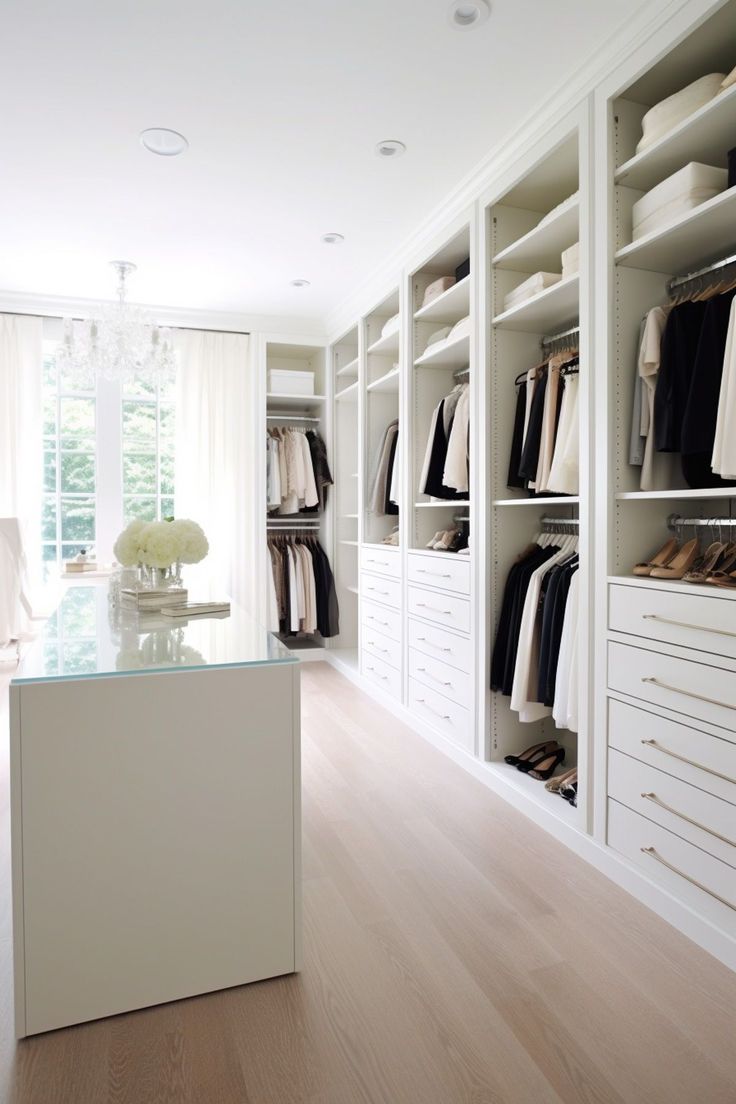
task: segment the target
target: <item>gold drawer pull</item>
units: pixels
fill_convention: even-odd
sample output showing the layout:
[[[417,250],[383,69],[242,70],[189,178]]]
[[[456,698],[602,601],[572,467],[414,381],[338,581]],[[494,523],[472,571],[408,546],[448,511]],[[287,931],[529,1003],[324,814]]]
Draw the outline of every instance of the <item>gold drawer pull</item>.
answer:
[[[717,771],[698,762],[681,755],[659,744],[653,739],[641,739],[641,744],[652,748],[679,761],[695,767],[721,779],[736,785],[736,779]]]
[[[640,797],[651,802],[688,823],[729,845],[736,847],[736,842],[695,820],[664,802],[653,792],[642,792]]]
[[[660,688],[710,704],[720,707],[732,710],[736,710],[736,705],[731,704],[676,687],[662,682],[655,677],[643,677],[641,682],[655,685]]]
[[[656,852],[655,847],[640,847],[641,852],[642,852],[655,860],[702,891],[706,893],[730,909],[736,912],[736,905],[721,896],[684,872],[680,870],[663,858]]]
[[[672,626],[685,628],[685,629],[708,632],[732,638],[736,638],[736,632],[729,631],[705,626],[695,625],[675,620],[673,620],[654,614],[645,614],[641,616],[645,620],[657,621]]]
[[[440,608],[432,606],[426,603],[420,602],[416,604],[420,608],[425,608],[437,613],[444,615],[450,616],[453,612],[450,610],[444,610]]]
[[[427,643],[431,646],[436,648],[444,652],[450,653],[454,650],[450,647],[446,647],[438,645],[424,637],[417,637],[418,641]]]
[[[435,681],[439,683],[443,686],[452,687],[453,683],[450,681],[444,681],[439,678],[435,675],[430,672],[428,672],[426,668],[422,667],[418,667],[417,670],[422,673],[426,674]]]
[[[449,715],[442,714],[437,710],[432,707],[423,699],[417,698],[417,702],[425,707],[429,711],[442,719],[447,721],[451,720],[451,716]]]

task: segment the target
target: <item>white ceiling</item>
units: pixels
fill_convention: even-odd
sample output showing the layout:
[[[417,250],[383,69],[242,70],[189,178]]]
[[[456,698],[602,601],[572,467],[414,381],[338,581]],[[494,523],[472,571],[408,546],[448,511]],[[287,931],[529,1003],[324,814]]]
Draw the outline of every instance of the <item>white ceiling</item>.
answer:
[[[457,32],[448,22],[448,0],[125,0],[114,5],[106,0],[10,0],[4,6],[0,48],[0,289],[78,297],[110,297],[114,286],[106,261],[123,257],[139,264],[131,296],[144,303],[256,313],[322,316],[374,270],[468,172],[619,29],[648,0],[494,0],[491,20],[474,32]],[[186,134],[191,148],[179,158],[157,158],[140,147],[138,133],[150,126],[168,126]],[[409,148],[400,161],[379,160],[372,150],[382,138],[400,138]],[[342,247],[323,246],[319,235],[336,229],[347,237]],[[292,277],[307,277],[312,287],[300,291],[289,286]]]

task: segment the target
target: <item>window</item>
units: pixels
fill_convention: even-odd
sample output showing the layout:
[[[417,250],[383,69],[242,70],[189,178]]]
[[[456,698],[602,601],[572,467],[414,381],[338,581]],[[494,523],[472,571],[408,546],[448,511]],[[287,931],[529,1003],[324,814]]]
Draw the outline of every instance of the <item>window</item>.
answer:
[[[158,520],[174,514],[175,379],[159,386],[140,378],[124,385],[123,390],[117,382],[57,370],[55,358],[56,341],[44,342],[43,385],[44,411],[44,486],[42,524],[43,557],[46,574],[57,571],[82,548],[92,549],[101,561],[110,561],[115,537],[130,519]]]

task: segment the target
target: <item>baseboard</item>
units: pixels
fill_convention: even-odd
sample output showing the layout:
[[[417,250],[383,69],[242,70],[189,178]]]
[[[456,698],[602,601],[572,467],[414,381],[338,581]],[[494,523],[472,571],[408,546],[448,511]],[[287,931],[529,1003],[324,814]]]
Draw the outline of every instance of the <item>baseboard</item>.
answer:
[[[629,861],[583,831],[566,823],[533,801],[490,770],[487,764],[453,743],[420,720],[404,706],[380,691],[361,675],[359,671],[326,652],[321,656],[362,691],[393,713],[401,721],[523,814],[654,912],[663,920],[736,973],[736,940],[706,920],[663,889],[651,882]]]

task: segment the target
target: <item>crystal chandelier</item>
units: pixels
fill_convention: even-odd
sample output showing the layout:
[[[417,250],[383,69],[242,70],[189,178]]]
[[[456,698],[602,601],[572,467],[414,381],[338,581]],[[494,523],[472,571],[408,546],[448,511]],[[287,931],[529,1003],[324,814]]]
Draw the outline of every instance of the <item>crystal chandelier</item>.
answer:
[[[124,261],[111,261],[118,275],[118,304],[101,304],[97,316],[82,322],[65,319],[63,338],[57,350],[56,358],[59,369],[86,370],[105,378],[125,382],[137,377],[160,383],[172,379],[176,365],[175,353],[170,329],[158,326],[142,308],[126,303],[126,279],[136,268],[136,264]]]

